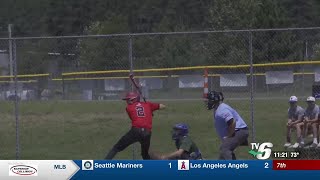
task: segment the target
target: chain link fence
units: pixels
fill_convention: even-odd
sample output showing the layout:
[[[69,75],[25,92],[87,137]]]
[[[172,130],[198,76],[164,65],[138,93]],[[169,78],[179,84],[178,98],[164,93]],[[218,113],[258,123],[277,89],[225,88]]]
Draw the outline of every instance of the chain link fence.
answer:
[[[131,126],[125,111],[125,103],[118,100],[128,91],[134,90],[128,78],[129,73],[133,72],[142,89],[144,96],[149,100],[165,104],[169,107],[164,111],[155,113],[151,150],[162,153],[174,151],[174,146],[170,134],[171,127],[177,122],[184,122],[190,125],[190,134],[203,153],[206,159],[217,159],[219,139],[214,134],[212,113],[205,109],[203,98],[205,78],[208,78],[208,89],[224,92],[225,102],[235,108],[243,117],[250,128],[250,142],[272,142],[275,150],[282,150],[286,139],[286,129],[289,96],[296,95],[299,99],[299,105],[306,109],[305,99],[311,95],[319,97],[320,28],[308,29],[224,31],[203,32],[134,34],[112,35],[55,37],[7,38],[0,39],[1,74],[1,98],[3,102],[2,114],[4,115],[2,129],[5,134],[0,153],[7,159],[19,158],[24,159],[100,159]],[[121,159],[139,159],[139,146],[135,145],[116,156]],[[237,151],[242,159],[253,159],[248,153],[249,147],[242,147]],[[319,158],[319,151],[309,148],[304,159]],[[14,65],[15,59],[17,67],[14,75],[10,77],[10,70]]]

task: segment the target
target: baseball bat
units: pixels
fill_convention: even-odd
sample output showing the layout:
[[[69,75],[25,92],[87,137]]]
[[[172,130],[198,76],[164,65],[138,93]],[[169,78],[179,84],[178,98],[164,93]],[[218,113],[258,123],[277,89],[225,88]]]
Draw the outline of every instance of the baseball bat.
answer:
[[[135,87],[138,91],[141,97],[142,96],[144,101],[145,102],[146,102],[146,98],[142,95],[142,93],[140,86],[139,87],[134,78],[134,75],[132,74],[129,75],[131,81]]]

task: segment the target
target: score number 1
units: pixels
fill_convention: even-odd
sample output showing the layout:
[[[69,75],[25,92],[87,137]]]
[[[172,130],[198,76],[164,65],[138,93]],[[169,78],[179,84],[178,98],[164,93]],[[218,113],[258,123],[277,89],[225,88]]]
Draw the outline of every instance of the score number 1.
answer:
[[[171,169],[171,163],[168,164],[170,169]]]

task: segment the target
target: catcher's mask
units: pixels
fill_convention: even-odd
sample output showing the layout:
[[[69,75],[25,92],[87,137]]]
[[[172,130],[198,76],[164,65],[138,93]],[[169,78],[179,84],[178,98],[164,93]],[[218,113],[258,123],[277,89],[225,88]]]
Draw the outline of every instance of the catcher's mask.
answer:
[[[207,98],[207,109],[210,110],[216,107],[217,107],[217,105],[224,100],[224,97],[222,92],[221,92],[212,91],[208,93]]]
[[[132,92],[128,92],[124,98],[122,98],[122,100],[126,100],[127,102],[127,104],[131,104],[135,102],[140,102],[140,95],[138,93]]]
[[[179,123],[175,125],[174,125],[172,133],[172,139],[175,140],[179,140],[180,138],[188,135],[189,129],[187,125],[183,123]]]

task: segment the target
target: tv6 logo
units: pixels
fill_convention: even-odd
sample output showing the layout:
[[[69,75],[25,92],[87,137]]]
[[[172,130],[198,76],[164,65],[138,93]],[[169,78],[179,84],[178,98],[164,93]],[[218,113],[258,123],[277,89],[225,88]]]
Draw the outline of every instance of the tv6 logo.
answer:
[[[269,142],[265,142],[261,144],[259,143],[251,143],[251,146],[252,150],[257,150],[256,155],[257,153],[256,158],[260,160],[264,160],[270,158],[272,152],[271,148],[273,147],[273,144]]]

